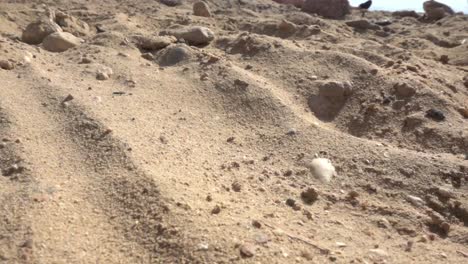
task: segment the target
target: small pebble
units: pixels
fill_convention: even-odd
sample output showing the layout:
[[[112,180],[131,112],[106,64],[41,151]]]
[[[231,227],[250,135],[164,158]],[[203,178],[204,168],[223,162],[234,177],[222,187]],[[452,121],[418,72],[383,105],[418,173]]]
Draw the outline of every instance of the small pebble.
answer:
[[[288,198],[286,201],[286,205],[291,206],[289,207],[294,207],[296,205],[296,201],[294,199]]]
[[[258,244],[265,244],[271,241],[270,237],[267,234],[261,233],[254,235],[255,242]]]
[[[433,108],[426,111],[426,117],[429,118],[430,118],[436,121],[444,121],[446,117],[445,116],[443,112],[439,110]]]
[[[358,196],[359,198],[359,193],[356,191],[353,190],[348,193],[347,197],[349,200],[353,200],[357,198]]]
[[[252,220],[252,226],[253,226],[257,228],[261,228],[262,226],[260,222],[256,220]]]
[[[68,102],[73,100],[75,98],[70,94],[69,94],[62,100],[62,104],[64,104]]]
[[[381,257],[385,257],[388,256],[388,253],[384,250],[376,248],[377,249],[370,249],[369,252],[373,254]]]
[[[153,54],[149,53],[144,53],[143,55],[142,53],[142,58],[147,59],[145,60],[153,61],[155,58]]]
[[[424,205],[424,201],[420,198],[415,196],[410,195],[406,195],[408,196],[406,197],[409,202],[416,206],[420,206]]]
[[[291,136],[296,135],[297,134],[297,130],[293,128],[289,130],[288,130],[286,134],[286,135]]]
[[[414,66],[410,65],[409,66],[408,64],[407,69],[414,72],[418,72],[418,68]]]
[[[217,205],[212,209],[211,214],[219,214],[221,211],[221,207],[218,205]]]
[[[33,240],[31,239],[27,239],[25,242],[20,245],[20,246],[26,248],[30,248],[30,250],[33,246]]]
[[[468,107],[460,107],[462,108],[458,108],[458,112],[466,119],[468,119]]]
[[[238,192],[240,192],[242,187],[240,183],[236,181],[233,183],[232,182],[232,186],[231,186],[233,190],[233,191]]]
[[[302,251],[301,253],[301,257],[309,261],[313,260],[313,256],[310,252],[306,251]]]
[[[448,234],[450,230],[450,224],[446,222],[442,222],[440,225],[440,228],[445,232],[443,233]]]
[[[318,199],[318,195],[317,191],[313,188],[308,188],[308,189],[304,191],[301,193],[301,197],[304,203],[308,204],[312,204]]]
[[[83,57],[80,62],[82,64],[88,64],[92,63],[92,60],[90,58],[84,57]]]
[[[449,57],[446,55],[441,55],[440,60],[441,63],[446,64],[449,62]]]
[[[14,64],[12,62],[5,60],[0,60],[0,68],[4,70],[12,70],[14,68]]]
[[[102,72],[98,72],[96,76],[96,79],[99,80],[107,80],[111,77],[106,73]]]
[[[240,248],[240,253],[242,257],[249,258],[254,256],[255,254],[256,249],[255,245],[254,245],[250,243],[244,243]]]
[[[413,243],[414,245],[413,241],[408,241],[405,247],[405,251],[407,252],[411,252],[412,251]]]
[[[198,250],[203,251],[207,251],[209,248],[209,244],[205,243],[202,243],[198,244]]]
[[[378,227],[383,228],[387,228],[387,229],[391,227],[391,225],[389,221],[385,218],[383,218],[377,222]]]
[[[340,242],[336,242],[337,247],[338,247],[342,248],[348,246],[344,243]]]

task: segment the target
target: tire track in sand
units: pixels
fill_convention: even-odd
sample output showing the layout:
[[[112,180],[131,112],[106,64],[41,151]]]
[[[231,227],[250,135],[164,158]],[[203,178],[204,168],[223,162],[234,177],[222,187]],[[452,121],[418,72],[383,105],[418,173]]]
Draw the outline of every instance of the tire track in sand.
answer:
[[[117,263],[152,263],[161,261],[184,262],[189,253],[183,253],[178,238],[169,236],[163,219],[168,208],[161,202],[157,188],[153,182],[136,168],[126,155],[122,144],[111,137],[101,124],[87,117],[78,106],[63,107],[54,95],[54,88],[39,80],[29,81],[17,79],[9,75],[4,82],[5,89],[0,91],[3,104],[8,106],[5,110],[18,121],[12,128],[16,135],[24,139],[25,156],[30,164],[32,173],[38,183],[37,187],[44,195],[43,201],[34,205],[28,215],[35,238],[33,245],[35,257],[43,263],[87,263],[94,262]]]
[[[30,225],[25,216],[29,209],[30,198],[30,190],[33,183],[31,178],[29,172],[25,170],[18,173],[24,167],[22,159],[18,154],[20,145],[12,141],[11,133],[10,129],[13,122],[4,112],[0,101],[0,202],[0,263],[33,263],[31,243],[33,239]]]

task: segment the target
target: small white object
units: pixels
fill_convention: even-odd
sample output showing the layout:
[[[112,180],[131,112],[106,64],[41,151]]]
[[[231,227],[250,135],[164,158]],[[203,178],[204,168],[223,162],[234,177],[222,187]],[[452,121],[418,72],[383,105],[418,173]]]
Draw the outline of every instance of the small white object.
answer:
[[[275,235],[280,236],[284,235],[284,231],[282,229],[276,228],[278,229],[273,230],[273,232]]]
[[[341,248],[348,246],[344,243],[340,242],[336,242],[336,245]]]
[[[406,197],[409,202],[416,206],[420,206],[424,205],[424,201],[420,198],[415,196],[410,195],[406,195],[408,196]]]
[[[23,61],[26,63],[30,63],[33,57],[33,54],[31,52],[27,51],[25,51],[25,56],[24,54]]]
[[[388,254],[385,250],[379,249],[371,249],[368,251],[372,254],[382,257],[387,257],[388,255]]]
[[[336,175],[335,167],[332,164],[330,160],[325,158],[316,158],[312,160],[312,161],[308,166],[308,167],[313,175],[315,177],[321,181],[324,182],[330,182],[334,175],[335,177]]]
[[[200,243],[198,246],[198,250],[203,251],[207,251],[209,248],[209,244],[205,243]]]

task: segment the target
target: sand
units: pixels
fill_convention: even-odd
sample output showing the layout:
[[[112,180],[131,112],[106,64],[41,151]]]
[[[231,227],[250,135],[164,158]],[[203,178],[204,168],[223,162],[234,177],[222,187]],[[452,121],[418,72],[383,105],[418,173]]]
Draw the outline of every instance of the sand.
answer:
[[[207,1],[212,17],[193,16],[192,1],[172,7],[148,0],[106,1],[0,1],[0,58],[12,66],[0,71],[0,263],[405,263],[466,263],[468,259],[468,122],[468,16],[459,14],[431,23],[408,17],[398,18],[387,12],[368,12],[365,18],[372,22],[392,21],[391,25],[357,29],[347,26],[346,21],[361,19],[361,13],[355,10],[343,20],[330,20],[303,13],[299,9],[265,0],[245,1]],[[47,8],[64,11],[89,25],[89,33],[79,36],[85,42],[63,52],[48,52],[40,45],[30,45],[21,41],[22,30],[30,23],[47,16]],[[169,37],[151,46],[159,48],[151,51],[139,49],[137,35],[156,38],[160,33],[192,26],[206,27],[214,33],[214,39],[206,45],[189,46]],[[314,158],[329,159],[337,172],[330,182],[319,181],[308,168]],[[311,188],[316,199],[302,201],[301,193]]]

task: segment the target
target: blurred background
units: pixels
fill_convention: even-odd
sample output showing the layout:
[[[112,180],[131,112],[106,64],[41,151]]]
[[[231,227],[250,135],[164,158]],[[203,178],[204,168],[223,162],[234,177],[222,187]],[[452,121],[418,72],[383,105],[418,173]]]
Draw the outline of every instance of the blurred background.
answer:
[[[373,0],[373,4],[370,10],[385,10],[389,11],[402,10],[414,10],[418,12],[423,12],[422,3],[427,0]],[[437,1],[448,5],[453,8],[456,12],[463,11],[466,15],[468,12],[468,0],[439,0]],[[366,1],[367,0],[350,0],[351,5],[356,6]]]

